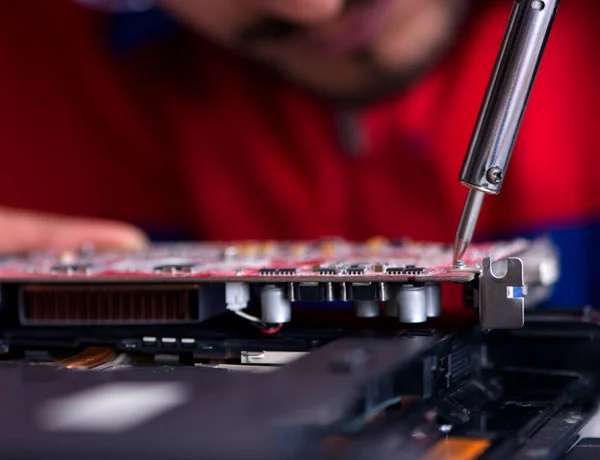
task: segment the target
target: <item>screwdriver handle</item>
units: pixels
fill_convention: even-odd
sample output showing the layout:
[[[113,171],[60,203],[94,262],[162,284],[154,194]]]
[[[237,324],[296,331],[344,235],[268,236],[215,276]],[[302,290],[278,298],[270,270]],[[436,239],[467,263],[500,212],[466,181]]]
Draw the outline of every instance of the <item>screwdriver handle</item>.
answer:
[[[495,66],[486,93],[472,137],[470,145],[461,170],[460,181],[467,186],[492,194],[499,194],[504,180],[506,171],[523,116],[553,23],[560,0],[516,0]]]

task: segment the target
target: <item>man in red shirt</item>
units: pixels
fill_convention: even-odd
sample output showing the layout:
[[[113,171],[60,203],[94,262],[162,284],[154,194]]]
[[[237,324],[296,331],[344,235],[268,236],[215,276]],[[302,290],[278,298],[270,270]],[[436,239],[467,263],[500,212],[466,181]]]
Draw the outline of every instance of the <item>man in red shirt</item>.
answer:
[[[100,246],[138,247],[144,240],[137,229],[113,221],[125,221],[154,235],[216,239],[263,239],[314,238],[332,234],[360,240],[373,235],[452,241],[466,190],[456,180],[513,2],[506,0],[161,0],[149,11],[112,15],[92,7],[120,7],[118,0],[0,2],[0,151],[4,162],[0,174],[1,251],[51,247],[72,247],[91,240]],[[595,0],[562,2],[501,196],[488,199],[478,228],[480,237],[505,236],[571,226],[596,242],[589,229],[599,220],[600,194],[594,190],[600,165],[598,142],[598,31],[600,4]],[[570,236],[567,258],[571,274],[574,262],[581,269],[570,289],[586,294],[568,299],[578,303],[590,299],[590,247],[578,232]],[[94,221],[34,214],[13,209],[95,217]]]

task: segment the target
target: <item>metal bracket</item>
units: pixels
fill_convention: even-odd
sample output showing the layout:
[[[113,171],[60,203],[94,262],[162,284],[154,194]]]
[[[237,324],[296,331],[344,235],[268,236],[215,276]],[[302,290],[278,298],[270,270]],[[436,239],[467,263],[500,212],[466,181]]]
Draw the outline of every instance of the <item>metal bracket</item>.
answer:
[[[481,326],[486,329],[518,329],[524,326],[524,272],[522,259],[517,258],[508,258],[503,262],[506,262],[506,274],[499,279],[492,271],[492,259],[488,257],[483,260],[482,271],[479,281],[479,305]]]

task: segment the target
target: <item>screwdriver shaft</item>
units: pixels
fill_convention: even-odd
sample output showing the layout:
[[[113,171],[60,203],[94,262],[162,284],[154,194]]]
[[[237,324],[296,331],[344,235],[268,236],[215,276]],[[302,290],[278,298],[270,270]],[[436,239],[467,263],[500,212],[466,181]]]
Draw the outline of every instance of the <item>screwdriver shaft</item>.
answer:
[[[460,182],[470,188],[457,231],[453,256],[455,264],[464,254],[471,242],[485,194],[499,194],[505,179],[506,172],[527,104],[553,23],[560,0],[515,0],[507,28],[472,137],[460,176]]]

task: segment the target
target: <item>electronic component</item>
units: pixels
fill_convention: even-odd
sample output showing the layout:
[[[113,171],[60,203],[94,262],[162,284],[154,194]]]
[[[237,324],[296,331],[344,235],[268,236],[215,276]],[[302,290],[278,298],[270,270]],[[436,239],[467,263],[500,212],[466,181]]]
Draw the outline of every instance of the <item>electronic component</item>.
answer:
[[[459,267],[451,265],[451,248],[442,244],[409,241],[391,242],[381,239],[376,244],[348,242],[344,240],[270,243],[252,242],[239,243],[159,244],[135,254],[103,252],[75,252],[70,254],[36,253],[23,257],[9,257],[0,261],[1,316],[4,324],[35,325],[78,325],[156,324],[199,322],[230,309],[256,324],[281,324],[289,321],[291,304],[295,302],[363,302],[354,306],[359,316],[373,315],[375,302],[387,302],[386,315],[392,314],[402,321],[415,322],[441,315],[440,283],[454,283],[470,286],[470,307],[479,309],[486,327],[520,327],[522,320],[523,265],[531,282],[543,282],[545,289],[557,278],[556,255],[546,241],[517,240],[472,246],[465,256],[464,264]],[[500,260],[515,256],[522,257],[533,250],[536,254],[530,264],[512,264],[510,274],[504,279],[496,279],[483,265],[484,260]],[[418,286],[419,295],[407,288],[406,296],[423,297],[418,306],[398,307],[394,296],[404,297],[403,286]],[[251,292],[264,292],[253,300],[266,299],[262,319],[244,312],[251,303]],[[536,290],[536,301],[542,298],[547,289]],[[426,312],[423,316],[421,304],[425,305]]]
[[[250,298],[250,290],[248,284],[244,283],[225,283],[225,299],[228,310],[235,311],[245,309],[248,305]]]
[[[405,323],[422,323],[426,322],[428,318],[427,303],[427,293],[425,285],[403,285],[398,287],[395,296],[395,300],[397,304],[398,321]]]
[[[167,264],[165,265],[160,265],[155,267],[155,271],[159,272],[168,273],[192,273],[194,266],[194,264]]]
[[[530,247],[531,243],[525,240],[492,243],[473,246],[464,259],[466,269],[458,270],[450,263],[452,251],[444,244],[411,241],[379,243],[375,249],[369,244],[336,240],[334,244],[326,244],[320,241],[296,243],[291,242],[271,243],[267,246],[259,242],[236,243],[158,244],[138,253],[131,254],[103,252],[81,255],[71,254],[68,265],[62,262],[64,258],[61,254],[35,253],[25,257],[6,258],[0,261],[0,282],[49,282],[64,281],[68,283],[97,282],[171,282],[176,280],[198,282],[268,282],[266,278],[285,278],[285,282],[374,282],[381,281],[410,282],[414,280],[466,282],[472,281],[485,256],[498,260],[522,252]],[[246,254],[248,245],[254,248],[250,255]]]
[[[261,295],[261,320],[268,324],[281,324],[291,322],[291,306],[289,301],[284,297],[284,293],[282,289],[276,286],[271,285],[267,285],[262,288]]]
[[[361,275],[365,274],[366,270],[366,266],[356,265],[350,265],[346,270],[346,274],[351,275]]]
[[[339,271],[337,268],[333,267],[322,267],[318,269],[317,272],[320,275],[335,275],[339,273]]]
[[[371,318],[378,317],[380,313],[380,303],[377,301],[355,301],[356,316],[363,318]]]
[[[348,300],[361,301],[372,301],[377,300],[378,296],[378,289],[376,283],[351,283],[350,286],[350,295]]]
[[[92,268],[91,264],[59,264],[52,267],[51,270],[52,272],[60,274],[85,274],[89,273]]]
[[[410,266],[406,266],[404,270],[404,274],[413,275],[422,274],[426,272],[426,268],[422,267],[417,267],[413,265],[408,265]]]
[[[439,317],[442,313],[442,305],[441,284],[428,284],[425,286],[426,294],[427,316],[430,318]]]
[[[315,301],[324,301],[328,300],[325,295],[325,285],[321,283],[313,282],[305,282],[301,283],[296,283],[293,285],[294,291],[295,289],[294,297],[296,301],[306,301],[310,302]]]

